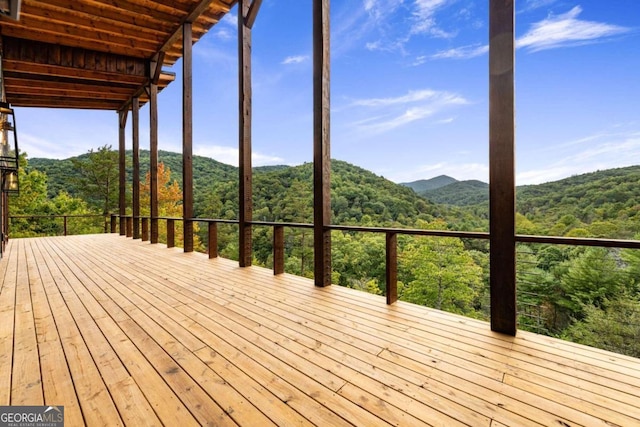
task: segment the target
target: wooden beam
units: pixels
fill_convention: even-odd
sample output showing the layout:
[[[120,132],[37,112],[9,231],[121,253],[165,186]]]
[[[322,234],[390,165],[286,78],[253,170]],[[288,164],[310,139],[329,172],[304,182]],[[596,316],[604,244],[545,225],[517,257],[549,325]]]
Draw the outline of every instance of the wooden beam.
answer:
[[[193,222],[189,219],[193,218],[193,174],[192,151],[192,124],[193,120],[192,111],[192,36],[190,23],[183,23],[183,109],[182,107],[183,114],[183,222],[184,252],[192,252],[194,244],[193,241]]]
[[[89,2],[79,1],[73,3],[73,10],[88,17],[99,17],[106,20],[114,21],[136,27],[143,27],[147,29],[158,29],[162,31],[169,31],[172,26],[172,21],[166,21],[160,17],[141,11],[130,11],[126,9],[118,9],[111,5],[105,4],[108,2]],[[65,10],[69,8],[69,0],[44,0],[36,2],[31,2],[30,6],[34,7],[43,2],[49,5],[55,5]]]
[[[154,57],[150,63],[150,81],[154,84],[158,84],[162,73],[162,66],[165,56],[165,52],[158,52]]]
[[[149,170],[150,178],[150,213],[151,219],[150,230],[150,242],[157,245],[159,237],[158,218],[159,214],[158,205],[158,108],[157,104],[158,86],[152,83],[149,88],[150,105],[150,166]]]
[[[133,239],[140,239],[140,174],[139,145],[139,100],[136,96],[133,101],[132,106],[132,146],[133,168],[132,190],[133,222]]]
[[[95,50],[133,57],[139,57],[141,58],[148,57],[154,53],[154,50],[118,44],[112,44],[108,41],[102,41],[98,39],[90,40],[86,38],[78,38],[71,36],[65,36],[64,33],[58,33],[51,31],[33,31],[29,33],[29,38],[42,42],[46,42],[63,46],[69,46]],[[7,21],[3,21],[2,29],[3,35],[18,38],[25,38],[25,28],[10,25],[6,25]]]
[[[490,0],[490,11],[489,36],[490,40],[489,61],[490,80],[489,85],[489,140],[490,186],[490,278],[491,330],[515,336],[517,327],[516,302],[515,206],[515,124],[514,91],[514,5],[513,0]]]
[[[327,227],[331,222],[330,179],[331,160],[330,155],[330,35],[329,0],[313,0],[313,32],[314,84],[314,215],[314,267],[315,285],[323,287],[331,284],[331,232]]]
[[[25,61],[17,60],[3,59],[3,66],[5,70],[18,73],[40,75],[54,76],[58,78],[70,78],[77,82],[89,82],[93,81],[115,83],[122,85],[140,86],[147,80],[145,76],[104,71],[86,70],[63,66],[45,64],[41,64]]]
[[[126,211],[126,162],[125,129],[128,112],[126,111],[118,111],[119,119],[118,123],[119,125],[119,204],[120,226],[120,235],[126,235],[126,217],[125,219]]]
[[[251,4],[250,8],[247,14],[246,20],[246,24],[249,28],[253,28],[256,18],[262,3],[262,0],[253,0]]]
[[[124,52],[129,51],[133,52],[140,51],[152,52],[161,41],[160,37],[139,32],[135,35],[131,34],[122,34],[114,31],[113,27],[105,29],[95,25],[91,27],[79,25],[73,22],[64,21],[69,17],[65,14],[56,19],[51,17],[39,16],[25,13],[21,14],[20,21],[13,24],[3,20],[3,28],[8,24],[23,27],[37,28],[42,37],[34,37],[46,42],[50,42],[57,38],[65,46],[74,46],[99,51],[101,46],[109,46],[108,51]]]
[[[251,129],[252,119],[251,55],[251,29],[245,24],[249,6],[249,0],[238,0],[238,21],[239,93],[239,265],[243,267],[250,266],[252,262],[252,227],[250,223],[252,219],[252,161],[251,157],[252,147]]]
[[[191,23],[197,20],[204,12],[208,11],[209,7],[213,2],[215,0],[202,0],[192,8],[191,12],[185,17],[181,20],[181,25],[188,22]],[[180,28],[171,34],[163,44],[159,50],[163,52],[169,50],[174,43],[178,40],[181,34]],[[224,8],[221,3],[220,11],[225,13],[229,11],[229,9],[225,7]]]

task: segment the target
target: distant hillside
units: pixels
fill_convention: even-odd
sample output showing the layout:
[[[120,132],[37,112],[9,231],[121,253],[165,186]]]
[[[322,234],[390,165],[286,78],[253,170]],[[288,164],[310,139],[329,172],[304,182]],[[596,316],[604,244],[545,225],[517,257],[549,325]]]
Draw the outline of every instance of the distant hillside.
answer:
[[[378,224],[398,222],[409,226],[418,218],[429,220],[436,216],[442,216],[438,209],[410,189],[395,183],[366,170],[342,161],[334,160],[332,164],[332,205],[335,223],[357,223],[364,219]],[[267,166],[255,168],[253,187],[254,191],[254,218],[261,220],[281,220],[299,222],[312,222],[312,199],[313,163],[306,163],[298,166]],[[202,156],[193,156],[195,213],[199,216],[226,218],[237,218],[238,201],[237,190],[238,168]],[[79,193],[70,183],[76,174],[71,159],[62,160],[34,158],[29,160],[28,168],[45,172],[48,177],[48,188],[51,198],[63,189],[76,197]],[[171,178],[182,184],[182,154],[160,151],[158,159],[171,169]],[[141,181],[148,170],[149,152],[144,150],[140,152]],[[127,182],[131,183],[131,165],[127,165],[128,175]],[[127,158],[131,159],[131,152],[127,151]]]
[[[435,203],[459,206],[468,206],[480,204],[488,202],[489,194],[489,184],[476,180],[469,180],[467,181],[457,181],[445,186],[418,193],[431,201]]]
[[[640,207],[640,165],[630,167],[610,169],[574,176],[557,181],[536,185],[530,185],[518,187],[517,192],[517,205],[518,211],[533,218],[540,217],[545,217],[549,220],[559,220],[569,215],[585,223],[596,221],[623,220],[628,221],[639,215]]]
[[[77,189],[73,187],[69,178],[78,175],[72,164],[72,158],[62,160],[41,158],[33,158],[28,160],[28,169],[36,169],[46,173],[48,177],[48,192],[51,197],[56,195],[63,189],[73,195],[77,194]],[[212,183],[221,180],[225,181],[237,177],[237,168],[206,157],[193,155],[194,185],[196,190],[211,187]],[[172,179],[176,180],[181,186],[182,180],[182,154],[160,150],[158,154],[159,160],[171,169]],[[141,150],[139,154],[140,159],[141,181],[149,170],[150,154],[148,150]],[[126,154],[128,161],[127,168],[128,182],[131,182],[132,167],[131,160],[132,153],[129,149]],[[88,154],[84,154],[73,158],[84,158]],[[269,168],[286,168],[286,166],[274,166]]]
[[[457,182],[457,180],[446,175],[442,175],[426,180],[419,180],[411,182],[399,184],[413,189],[416,193],[421,194],[425,192],[425,191],[437,189],[451,184]]]

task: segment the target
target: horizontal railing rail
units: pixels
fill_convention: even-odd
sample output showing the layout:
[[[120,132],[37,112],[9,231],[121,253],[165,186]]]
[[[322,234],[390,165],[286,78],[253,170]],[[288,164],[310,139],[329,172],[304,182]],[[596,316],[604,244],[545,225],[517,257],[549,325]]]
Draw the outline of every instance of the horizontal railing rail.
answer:
[[[69,235],[68,219],[73,218],[73,219],[84,218],[103,218],[105,221],[103,228],[105,233],[107,231],[106,226],[106,222],[110,215],[111,214],[52,214],[48,215],[9,215],[9,222],[18,219],[56,219],[63,218],[63,224],[62,235],[65,236]],[[10,228],[11,230],[11,223]]]
[[[391,304],[397,300],[398,296],[398,258],[397,235],[423,236],[468,239],[490,240],[489,232],[458,231],[448,230],[433,230],[409,228],[377,227],[346,225],[331,225],[325,226],[327,230],[349,232],[376,233],[385,235],[386,242],[385,250],[386,290],[387,303]],[[516,242],[561,245],[586,246],[592,246],[614,248],[640,249],[640,241],[634,240],[607,239],[599,238],[576,238],[566,237],[523,235],[519,234],[514,236]],[[284,228],[305,229],[314,229],[314,224],[270,221],[252,221],[248,223],[253,226],[273,228],[273,268],[274,274],[284,273],[284,265],[285,249]],[[208,223],[208,240],[207,251],[210,258],[218,257],[217,242],[217,224],[239,224],[237,219],[189,218],[187,221]],[[167,221],[167,246],[172,248],[175,244],[175,221],[186,221],[182,217],[158,217],[154,219]],[[144,219],[151,217],[140,217]]]

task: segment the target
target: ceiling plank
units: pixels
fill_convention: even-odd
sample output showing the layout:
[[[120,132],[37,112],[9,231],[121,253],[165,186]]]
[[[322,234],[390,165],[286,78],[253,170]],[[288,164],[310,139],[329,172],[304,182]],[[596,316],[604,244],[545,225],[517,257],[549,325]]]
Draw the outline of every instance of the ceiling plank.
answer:
[[[144,82],[145,78],[139,76],[127,75],[100,71],[73,69],[73,68],[51,65],[36,64],[29,62],[5,59],[3,66],[5,70],[31,74],[38,74],[62,77],[68,77],[86,80],[92,80],[110,82],[118,82],[124,84],[138,85]]]

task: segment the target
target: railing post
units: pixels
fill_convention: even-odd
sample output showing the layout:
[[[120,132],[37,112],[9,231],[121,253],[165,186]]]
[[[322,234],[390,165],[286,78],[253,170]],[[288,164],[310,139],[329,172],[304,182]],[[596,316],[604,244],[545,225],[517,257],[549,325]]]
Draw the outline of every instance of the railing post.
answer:
[[[208,254],[210,259],[218,257],[218,248],[217,235],[218,237],[217,228],[217,222],[208,222]]]
[[[117,231],[117,216],[114,214],[112,214],[111,217],[111,222],[110,229],[111,233],[116,233]]]
[[[67,217],[65,214],[63,217],[63,235],[66,236],[67,236]]]
[[[274,275],[276,275],[284,273],[284,227],[280,225],[275,225],[273,232],[273,267]]]
[[[392,304],[396,302],[398,298],[397,283],[397,234],[393,232],[386,232],[386,296],[387,304]]]
[[[131,216],[127,216],[126,219],[126,237],[132,237],[133,235],[133,219]]]
[[[143,217],[141,220],[141,226],[142,228],[141,233],[142,237],[142,241],[148,241],[149,239],[149,218]]]
[[[172,249],[175,245],[175,220],[171,219],[167,219],[167,247]]]

